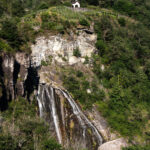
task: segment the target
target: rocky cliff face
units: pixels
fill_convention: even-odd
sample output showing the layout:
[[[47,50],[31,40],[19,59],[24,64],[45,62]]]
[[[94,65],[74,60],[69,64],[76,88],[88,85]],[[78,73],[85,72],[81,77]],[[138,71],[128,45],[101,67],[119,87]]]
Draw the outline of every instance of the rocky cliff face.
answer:
[[[38,85],[38,79],[37,72],[36,68],[33,68],[32,65],[31,61],[30,56],[23,53],[18,53],[12,56],[11,55],[3,54],[0,57],[1,61],[0,65],[1,79],[1,87],[3,90],[3,91],[0,99],[1,103],[0,107],[2,111],[3,110],[7,109],[8,102],[15,99],[19,96],[27,97],[29,101],[31,95]]]
[[[78,35],[73,34],[68,37],[63,37],[60,35],[50,35],[46,37],[42,36],[37,38],[35,44],[31,46],[32,52],[30,56],[24,53],[17,53],[13,56],[5,54],[0,54],[0,109],[3,110],[7,109],[8,105],[8,102],[20,96],[26,97],[30,101],[35,97],[37,98],[39,107],[39,115],[43,118],[49,123],[51,132],[58,140],[62,144],[66,147],[71,147],[76,150],[84,148],[91,150],[96,150],[100,145],[106,141],[112,140],[116,137],[111,134],[106,122],[103,118],[99,117],[99,113],[95,111],[96,109],[94,108],[94,112],[87,111],[85,116],[80,107],[74,101],[67,91],[66,92],[60,83],[62,81],[56,79],[57,71],[57,63],[60,67],[66,65],[70,65],[83,64],[85,60],[85,57],[89,57],[96,51],[95,46],[96,39],[96,35],[91,33],[89,34],[83,31],[79,31]],[[73,52],[76,48],[81,52],[81,57],[77,57],[73,56]],[[42,67],[42,63],[43,61],[47,63],[52,63],[52,69],[49,67]],[[88,119],[88,116],[93,119]],[[107,150],[107,147],[104,149]]]
[[[16,98],[18,96],[22,96],[26,97],[30,100],[30,96],[34,93],[35,89],[37,90],[38,84],[38,73],[37,73],[41,65],[42,61],[51,61],[49,60],[51,57],[52,63],[60,63],[61,65],[65,65],[69,64],[70,65],[85,61],[85,56],[86,56],[90,57],[91,55],[95,50],[96,35],[94,34],[87,34],[86,32],[80,31],[79,35],[71,34],[71,36],[67,37],[63,37],[60,35],[50,35],[47,37],[41,36],[43,37],[38,37],[36,40],[36,44],[32,45],[31,48],[32,52],[30,56],[24,53],[17,53],[14,55],[1,54],[0,57],[0,66],[1,84],[2,88],[0,88],[5,90],[1,93],[3,93],[1,96],[2,102],[6,103],[11,100]],[[73,56],[73,52],[75,49],[79,49],[81,54],[80,58]],[[5,108],[4,107],[3,105],[1,109]]]
[[[47,37],[45,37],[43,36],[36,39],[36,44],[32,45],[32,61],[35,67],[36,66],[40,66],[42,60],[46,61],[49,57],[47,56],[51,56],[53,58],[53,62],[56,61],[61,64],[64,65],[68,64],[71,65],[75,64],[79,62],[83,62],[85,61],[85,57],[91,57],[92,53],[96,50],[95,47],[95,43],[97,39],[97,36],[94,34],[87,34],[86,32],[82,31],[81,30],[78,34],[80,35],[76,35],[72,33],[69,37],[62,37],[62,35],[58,35],[54,36],[55,35],[50,35]],[[73,55],[73,51],[75,50],[77,49],[80,51],[81,55],[80,59],[74,56]]]

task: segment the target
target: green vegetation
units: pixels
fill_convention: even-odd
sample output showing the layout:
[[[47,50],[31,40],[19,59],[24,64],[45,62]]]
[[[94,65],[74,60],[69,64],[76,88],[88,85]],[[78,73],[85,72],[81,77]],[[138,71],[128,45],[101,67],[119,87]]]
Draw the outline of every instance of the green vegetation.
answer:
[[[148,41],[150,35],[150,31],[145,27],[141,24],[135,24],[127,23],[127,27],[123,25],[119,26],[122,21],[118,23],[110,17],[104,16],[95,25],[95,30],[98,35],[98,40],[96,44],[98,50],[98,54],[93,56],[93,71],[98,78],[106,89],[108,90],[109,100],[105,101],[101,101],[97,102],[99,109],[107,120],[113,129],[118,131],[122,136],[129,137],[131,141],[136,139],[133,137],[137,136],[137,142],[147,141],[147,145],[150,143],[149,130],[149,117],[150,111],[149,107],[150,87],[150,78],[148,69],[147,64],[149,64],[150,49],[150,45]],[[105,65],[105,69],[103,72],[100,67],[101,63]]]
[[[16,20],[7,20],[9,19],[5,20],[2,23],[2,27],[0,31],[0,38],[5,40],[6,41],[7,39],[7,43],[4,43],[4,40],[3,43],[1,39],[1,44],[0,49],[3,50],[4,48],[4,51],[10,50],[12,47],[12,49],[16,50],[14,49],[19,49],[19,48],[23,41],[22,40],[18,33],[17,27],[16,24],[17,23]],[[11,45],[11,48],[10,47]]]
[[[150,16],[149,18],[150,10],[149,12],[150,8],[150,5],[149,0],[116,0],[118,1],[114,0],[102,0],[98,2],[100,3],[99,4],[101,8],[109,8],[114,10],[118,12],[131,17],[136,19],[137,20],[138,20],[143,23],[143,24],[149,28],[150,22]]]
[[[126,20],[123,18],[119,18],[118,21],[121,26],[125,26],[126,24]]]
[[[64,74],[63,78],[64,86],[72,93],[73,97],[81,103],[85,108],[89,108],[94,104],[96,104],[112,128],[120,133],[123,137],[128,137],[130,141],[135,140],[138,144],[144,143],[149,146],[142,147],[140,146],[135,146],[124,149],[127,150],[149,149],[150,141],[150,120],[149,122],[150,110],[149,108],[150,104],[150,42],[150,4],[149,0],[85,0],[81,2],[81,5],[89,8],[90,10],[78,12],[64,6],[70,6],[67,0],[63,3],[58,0],[28,0],[24,1],[16,0],[9,2],[6,0],[0,0],[0,52],[14,53],[20,51],[30,52],[30,45],[35,42],[35,38],[39,35],[44,35],[48,33],[69,35],[71,30],[76,33],[76,28],[79,26],[83,26],[89,28],[92,23],[94,23],[95,32],[98,34],[96,45],[98,52],[93,54],[92,61],[87,56],[85,64],[89,64],[89,59],[93,64],[92,68],[93,74],[92,75],[86,74],[76,69]],[[34,146],[38,146],[41,149],[51,149],[55,145],[60,149],[60,145],[54,144],[55,143],[48,134],[48,132],[39,134],[37,131],[42,125],[45,131],[47,129],[41,120],[35,120],[36,115],[31,103],[30,105],[22,99],[18,101],[10,103],[9,110],[2,114],[6,119],[7,125],[3,126],[1,135],[0,136],[0,149],[17,149],[22,144],[23,149],[33,149]],[[75,49],[73,55],[77,57],[81,56],[79,49]],[[42,61],[42,65],[47,66],[52,62],[50,61]],[[9,127],[13,121],[13,132]],[[23,136],[23,142],[18,138],[16,136]],[[103,71],[101,68],[102,64],[106,67]],[[45,143],[45,147],[41,147],[41,143]],[[29,130],[22,127],[29,126]],[[9,141],[9,144],[5,145],[5,141]],[[3,93],[1,87],[0,94]],[[14,131],[18,134],[16,135]]]
[[[131,146],[127,148],[123,148],[123,150],[149,150],[150,148],[150,146]]]
[[[7,111],[3,112],[0,114],[3,119],[1,127],[0,136],[0,149],[3,150],[32,150],[36,149],[47,150],[63,150],[63,148],[51,137],[50,132],[47,125],[38,117],[36,113],[37,108],[35,101],[34,101],[30,103],[26,100],[25,99],[20,97],[18,100],[14,101],[11,102]]]
[[[79,48],[76,48],[73,52],[73,56],[80,57],[81,57],[81,52],[80,54]]]
[[[83,19],[79,21],[80,25],[86,26],[89,27],[90,26],[89,22],[85,19]]]
[[[93,107],[91,105],[98,101],[101,101],[105,96],[104,92],[98,87],[96,82],[95,80],[91,81],[88,81],[91,79],[88,79],[88,75],[86,75],[82,72],[78,70],[69,69],[71,70],[67,70],[67,75],[66,73],[62,73],[64,74],[63,79],[63,83],[66,89],[70,92],[71,92],[75,100],[78,100],[82,105],[85,109]],[[90,90],[90,92],[87,91]]]
[[[9,44],[4,41],[4,40],[0,39],[0,51],[9,52],[13,51],[13,49],[8,45]]]

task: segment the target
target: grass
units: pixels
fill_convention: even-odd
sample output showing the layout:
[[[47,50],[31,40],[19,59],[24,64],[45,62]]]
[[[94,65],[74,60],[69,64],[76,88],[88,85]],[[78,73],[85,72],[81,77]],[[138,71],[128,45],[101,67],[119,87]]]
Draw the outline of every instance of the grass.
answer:
[[[57,7],[53,7],[49,9],[51,13],[53,13],[57,14],[57,16],[63,20],[67,20],[71,22],[74,22],[75,20],[75,22],[81,19],[84,19],[85,17],[85,15],[80,12],[73,11],[73,10],[66,7],[59,6]]]
[[[52,22],[57,22],[57,25],[59,25],[55,28],[51,28],[54,30],[59,30],[63,28],[65,26],[69,27],[69,26],[65,25],[68,23],[70,26],[71,27],[74,26],[78,26],[76,25],[80,24],[81,20],[87,20],[90,24],[91,20],[97,19],[103,15],[108,15],[114,18],[117,16],[115,12],[110,11],[106,10],[101,10],[93,8],[94,9],[88,9],[85,11],[76,11],[70,8],[63,6],[58,6],[54,7],[50,7],[49,9],[46,9],[38,11],[37,12],[36,14],[34,13],[27,15],[22,18],[22,23],[24,24],[28,24],[32,26],[41,26],[43,21],[41,16],[48,15],[46,16],[50,18],[44,21],[47,23]],[[87,26],[86,24],[85,26]],[[83,25],[84,27],[84,24]]]

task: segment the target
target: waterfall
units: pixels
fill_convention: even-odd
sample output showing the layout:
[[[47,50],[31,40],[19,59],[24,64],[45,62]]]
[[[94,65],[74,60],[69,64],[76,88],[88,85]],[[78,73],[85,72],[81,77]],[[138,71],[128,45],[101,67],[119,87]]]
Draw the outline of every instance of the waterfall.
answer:
[[[41,119],[43,116],[43,106],[42,102],[37,95],[37,99],[39,108],[39,112]],[[38,95],[40,95],[41,89],[41,87],[39,85]]]
[[[56,133],[58,138],[59,143],[62,144],[62,139],[59,125],[58,121],[58,117],[56,112],[56,108],[54,94],[54,90],[51,86],[50,88],[50,91],[51,95],[50,95],[48,90],[46,87],[46,91],[48,95],[49,99],[51,103],[49,104],[52,104],[48,106],[51,108],[52,108],[52,114],[55,126]]]
[[[52,86],[46,85],[39,85],[37,99],[39,107],[39,109],[40,117],[44,118],[46,114],[51,118],[49,122],[49,123],[54,125],[56,134],[59,142],[60,144],[64,144],[68,142],[68,138],[71,144],[75,144],[71,142],[71,131],[69,132],[71,129],[70,124],[68,124],[68,120],[70,123],[71,119],[72,121],[71,116],[73,116],[75,122],[76,122],[75,126],[75,131],[72,135],[77,137],[75,141],[78,145],[78,137],[80,140],[80,144],[81,144],[85,145],[82,147],[88,148],[88,143],[92,141],[96,142],[97,147],[101,145],[103,143],[103,139],[97,129],[90,121],[82,111],[80,108],[68,92],[59,88],[53,88]],[[60,107],[61,101],[59,98],[56,98],[56,91],[58,91],[60,95],[66,99],[66,101],[65,101],[69,107],[69,108],[64,107]],[[69,110],[71,114],[69,116],[67,108],[72,110]],[[89,129],[92,130],[90,134],[88,133]],[[63,119],[61,118],[65,118],[65,124]],[[63,139],[66,138],[66,140]],[[77,128],[79,127],[80,129]]]
[[[92,131],[96,134],[95,135],[97,138],[99,142],[99,145],[101,145],[103,141],[102,137],[101,136],[96,128],[89,120],[84,114],[72,98],[68,93],[67,91],[62,91],[64,90],[59,89],[63,94],[64,96],[68,101],[72,107],[73,109],[74,114],[78,116],[76,117],[80,120],[79,121],[81,124],[83,128],[83,134],[85,137],[84,133],[85,135],[84,131],[85,133],[85,126],[83,125],[87,124],[91,127]]]
[[[58,118],[56,110],[55,99],[54,94],[54,90],[51,86],[49,91],[47,86],[46,88],[44,85],[43,90],[40,85],[39,87],[37,99],[39,107],[40,117],[43,117],[44,113],[43,115],[44,110],[44,106],[46,107],[47,104],[45,103],[44,105],[45,100],[44,99],[44,95],[45,93],[48,97],[49,103],[49,110],[51,110],[51,116],[53,117],[53,121],[54,123],[57,136],[59,143],[62,144],[62,139],[59,125]],[[41,92],[42,91],[42,94]]]

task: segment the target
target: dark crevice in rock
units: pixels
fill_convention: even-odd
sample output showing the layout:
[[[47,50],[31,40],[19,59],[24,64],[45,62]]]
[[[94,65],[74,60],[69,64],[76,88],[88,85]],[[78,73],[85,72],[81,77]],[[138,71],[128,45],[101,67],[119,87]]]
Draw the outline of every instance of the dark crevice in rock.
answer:
[[[1,111],[5,111],[8,107],[8,101],[7,97],[6,88],[4,84],[3,78],[4,76],[3,67],[2,69],[2,64],[3,60],[1,56],[0,58],[0,87],[2,90],[2,96],[0,98],[0,109]]]
[[[95,32],[93,31],[88,29],[82,28],[77,28],[77,30],[86,32],[88,34],[93,34]]]
[[[35,68],[30,65],[30,67],[28,69],[28,73],[27,78],[24,84],[24,88],[25,90],[24,97],[25,95],[30,102],[31,100],[30,98],[31,94],[35,91],[33,90],[38,90],[39,81],[38,72],[37,73],[38,68]]]
[[[20,73],[20,65],[15,59],[14,66],[13,79],[14,88],[15,92],[15,97],[16,95],[16,93],[15,86],[17,82],[19,71]]]
[[[0,77],[3,77],[4,75],[2,67],[2,63],[3,61],[1,55],[0,57]]]

